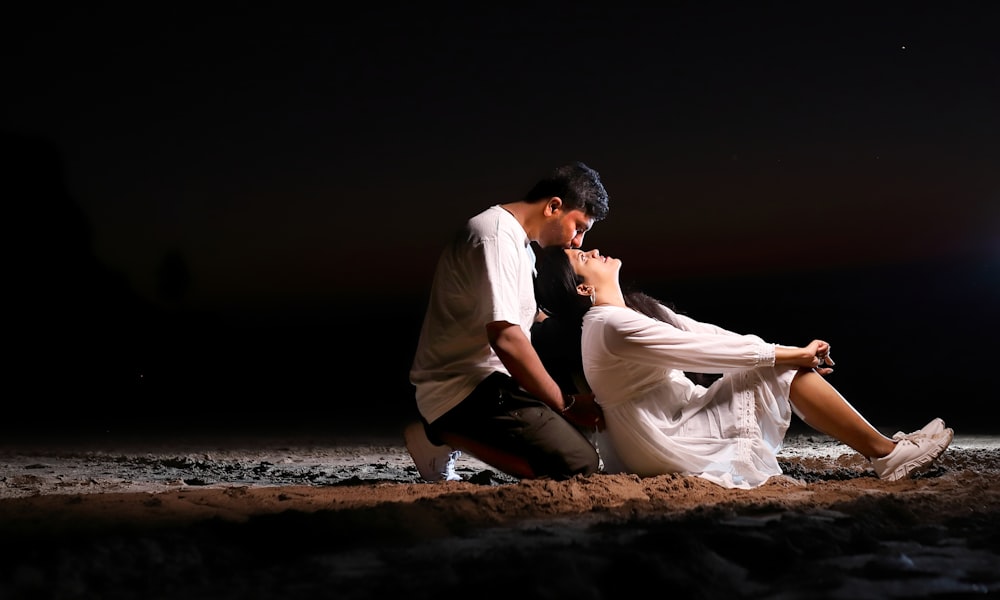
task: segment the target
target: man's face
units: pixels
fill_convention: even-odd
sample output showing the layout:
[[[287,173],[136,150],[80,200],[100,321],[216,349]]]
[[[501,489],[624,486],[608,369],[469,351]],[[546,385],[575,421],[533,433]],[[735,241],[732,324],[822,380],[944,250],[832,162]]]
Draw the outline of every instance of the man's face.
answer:
[[[565,248],[578,248],[582,246],[584,236],[593,227],[594,219],[586,215],[585,211],[578,209],[567,211],[560,209],[553,212],[538,241],[539,245],[543,247],[557,246]]]

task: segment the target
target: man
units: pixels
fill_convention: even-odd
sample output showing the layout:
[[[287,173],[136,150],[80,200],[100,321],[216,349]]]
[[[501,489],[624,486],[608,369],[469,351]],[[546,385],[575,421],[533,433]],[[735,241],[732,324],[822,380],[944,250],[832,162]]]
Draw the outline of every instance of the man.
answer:
[[[404,431],[405,443],[423,479],[430,481],[460,479],[454,472],[454,460],[462,450],[514,477],[562,479],[597,472],[600,463],[597,451],[580,430],[600,428],[603,418],[591,394],[564,395],[543,365],[531,343],[530,332],[537,313],[533,283],[535,256],[530,245],[578,248],[594,223],[607,217],[609,198],[597,172],[581,162],[560,166],[538,182],[521,200],[489,207],[469,220],[439,258],[410,376],[422,422],[411,423]]]

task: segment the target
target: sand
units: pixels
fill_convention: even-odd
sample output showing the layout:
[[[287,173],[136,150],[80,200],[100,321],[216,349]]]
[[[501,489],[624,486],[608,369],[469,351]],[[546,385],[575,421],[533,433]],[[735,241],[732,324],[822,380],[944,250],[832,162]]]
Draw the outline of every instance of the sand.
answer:
[[[422,482],[399,440],[315,436],[176,439],[0,445],[0,534],[5,552],[0,567],[0,598],[384,598],[438,598],[456,593],[489,598],[610,598],[639,593],[685,598],[909,598],[1000,597],[1000,439],[958,434],[948,452],[928,471],[905,481],[884,482],[851,450],[822,435],[792,434],[780,459],[786,474],[753,491],[727,490],[693,476],[672,475],[647,478],[602,474],[561,482],[512,480],[467,455],[459,461],[460,482]]]

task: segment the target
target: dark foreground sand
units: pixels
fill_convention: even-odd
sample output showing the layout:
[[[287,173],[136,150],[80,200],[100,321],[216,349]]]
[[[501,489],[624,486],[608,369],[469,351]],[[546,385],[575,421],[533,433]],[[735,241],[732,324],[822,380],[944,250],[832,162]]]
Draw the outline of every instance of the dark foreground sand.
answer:
[[[316,437],[232,439],[138,440],[116,444],[0,444],[0,598],[211,598],[215,599],[294,598],[618,598],[633,595],[679,598],[1000,598],[1000,439],[960,436],[933,469],[911,480],[889,483],[878,480],[863,459],[825,436],[791,435],[781,462],[787,474],[754,491],[726,490],[694,477],[598,475],[564,482],[514,481],[465,456],[458,466],[464,482],[421,483],[399,440],[365,441]]]

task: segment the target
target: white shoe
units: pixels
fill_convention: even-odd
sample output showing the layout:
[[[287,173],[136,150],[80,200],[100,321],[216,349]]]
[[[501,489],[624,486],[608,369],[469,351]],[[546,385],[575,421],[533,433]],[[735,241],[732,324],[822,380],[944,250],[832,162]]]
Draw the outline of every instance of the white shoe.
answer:
[[[455,472],[455,462],[462,453],[446,445],[435,445],[428,439],[423,423],[418,421],[410,424],[404,429],[404,438],[406,447],[412,458],[422,478],[428,482],[445,481],[461,481],[462,477]]]
[[[935,418],[922,428],[909,434],[906,434],[901,431],[895,433],[892,437],[893,439],[898,440],[910,437],[932,436],[936,435],[945,429],[945,424],[943,420],[939,418]]]
[[[896,481],[902,478],[925,469],[947,449],[953,438],[953,430],[948,427],[932,435],[917,435],[919,431],[897,440],[896,446],[891,453],[884,457],[871,459],[871,463],[878,476],[882,479],[890,481]]]

